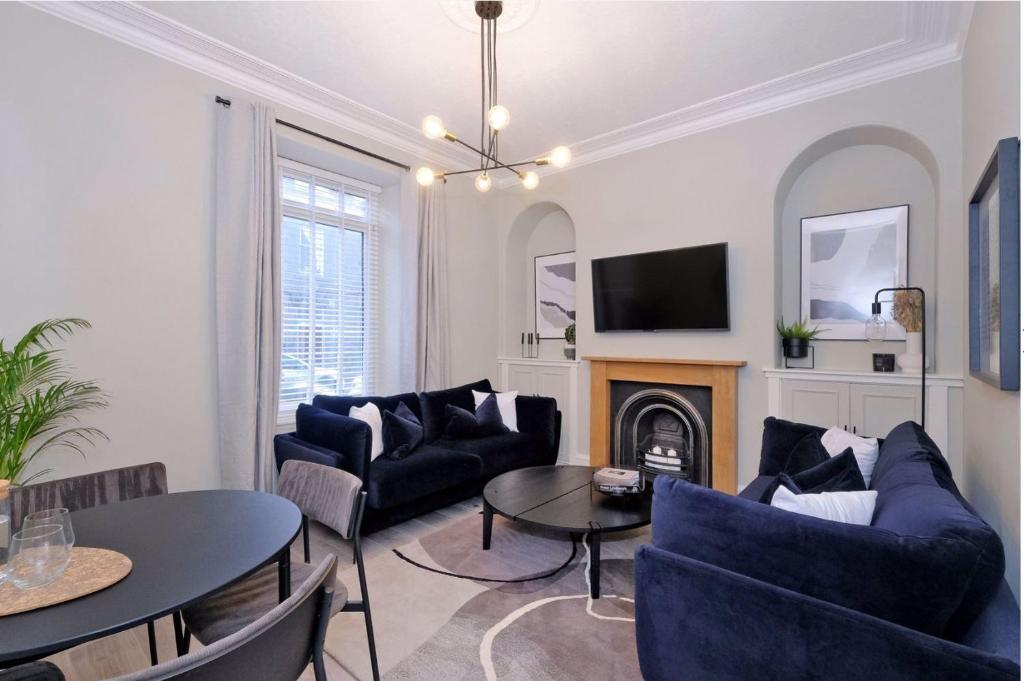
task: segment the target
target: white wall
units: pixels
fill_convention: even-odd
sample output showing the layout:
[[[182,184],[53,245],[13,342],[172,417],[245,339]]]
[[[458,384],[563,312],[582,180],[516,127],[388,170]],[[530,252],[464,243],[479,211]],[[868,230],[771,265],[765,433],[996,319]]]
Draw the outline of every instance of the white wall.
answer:
[[[963,149],[962,222],[967,225],[966,207],[976,184],[999,139],[1020,135],[1020,6],[1016,2],[976,3],[963,61]],[[1002,536],[1007,558],[1007,579],[1019,601],[1020,586],[1020,393],[1001,391],[968,375],[965,380],[965,437],[964,482],[965,494],[975,507]],[[964,366],[968,367],[966,329],[964,336]],[[966,248],[962,259],[966,268]]]
[[[575,224],[577,260],[578,352],[582,355],[633,356],[746,360],[748,366],[739,373],[739,481],[742,486],[756,475],[762,421],[767,409],[767,386],[760,369],[775,366],[778,349],[773,325],[776,313],[774,216],[777,188],[794,159],[815,142],[845,128],[875,124],[902,130],[922,142],[934,156],[940,185],[935,228],[940,237],[934,263],[956,283],[963,277],[963,240],[959,191],[947,191],[961,186],[959,68],[949,65],[763,116],[542,178],[540,188],[530,193],[517,186],[501,192],[490,206],[500,248],[497,261],[502,262],[513,222],[528,206],[547,201],[562,206]],[[730,244],[731,332],[594,333],[589,268],[591,258],[728,240]],[[945,370],[958,373],[962,366],[962,289],[955,283],[941,290],[936,304],[952,310],[940,331],[940,342],[951,355]]]
[[[2,3],[0,9],[0,258],[0,337],[13,340],[42,318],[80,315],[95,325],[72,340],[67,350],[81,377],[94,378],[110,393],[110,408],[87,416],[87,423],[104,429],[112,438],[81,459],[71,454],[54,455],[38,463],[62,476],[156,460],[166,463],[172,491],[218,486],[213,249],[214,95],[239,96],[238,90],[20,4]],[[385,264],[386,336],[402,356],[389,355],[382,390],[411,389],[412,312],[416,293],[408,289],[415,272],[415,183],[407,173],[390,201],[403,211],[399,223],[386,234],[404,255]],[[298,113],[278,109],[282,118],[415,165],[413,160]]]

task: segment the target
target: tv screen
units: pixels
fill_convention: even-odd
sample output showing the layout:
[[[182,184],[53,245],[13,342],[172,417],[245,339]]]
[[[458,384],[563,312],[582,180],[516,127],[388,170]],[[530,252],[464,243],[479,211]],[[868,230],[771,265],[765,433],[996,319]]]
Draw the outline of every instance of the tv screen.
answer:
[[[592,283],[594,306],[595,331],[680,330],[725,330],[729,329],[727,258],[727,242],[700,246],[597,259],[592,260]]]

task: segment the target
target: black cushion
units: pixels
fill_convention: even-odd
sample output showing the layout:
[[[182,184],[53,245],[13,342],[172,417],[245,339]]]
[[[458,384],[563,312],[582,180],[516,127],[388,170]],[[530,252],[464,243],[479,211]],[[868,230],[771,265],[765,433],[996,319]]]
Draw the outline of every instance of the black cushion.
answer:
[[[795,474],[790,474],[793,481],[800,489],[802,493],[837,492],[852,491],[866,491],[867,487],[852,448],[847,448],[841,453],[826,460],[818,465]]]
[[[313,406],[318,407],[337,414],[348,416],[350,410],[353,406],[360,407],[368,403],[374,403],[379,409],[382,415],[384,411],[396,412],[400,404],[404,404],[418,419],[422,420],[418,396],[414,393],[405,393],[392,396],[339,396],[317,395],[313,397]]]
[[[419,398],[419,414],[425,430],[424,435],[425,441],[429,443],[441,437],[444,432],[448,421],[445,411],[446,405],[452,404],[470,412],[475,412],[475,403],[472,392],[492,392],[490,381],[484,378],[483,380],[450,389],[420,393]]]
[[[758,474],[774,476],[784,472],[794,449],[801,440],[810,434],[816,434],[818,438],[826,432],[825,428],[804,424],[796,423],[768,416],[764,421],[761,456]]]
[[[413,455],[399,460],[379,457],[371,463],[367,491],[367,504],[374,509],[386,509],[480,478],[482,469],[480,458],[474,454],[446,449],[430,444],[421,444]]]
[[[485,398],[477,408],[475,413],[476,419],[481,431],[482,436],[497,435],[508,431],[509,429],[504,423],[498,404],[496,396],[492,393]]]
[[[546,446],[545,437],[541,434],[507,432],[502,434],[470,440],[451,440],[445,439],[435,442],[437,446],[477,455],[481,461],[483,476],[488,478],[512,470],[529,466],[552,463],[550,449]]]
[[[400,403],[394,412],[384,410],[382,418],[382,435],[384,451],[384,456],[394,459],[400,459],[412,453],[423,442],[423,428],[419,420],[407,405]]]
[[[808,494],[826,492],[865,491],[867,488],[852,449],[847,447],[842,453],[806,470],[794,474],[782,473],[776,476],[774,484],[768,485],[761,494],[760,502],[769,504],[778,486],[782,485],[796,494]]]
[[[821,436],[816,433],[809,433],[800,439],[791,451],[781,472],[791,475],[795,475],[829,461],[830,456],[821,441]]]
[[[444,406],[447,421],[444,433],[445,438],[451,440],[462,440],[479,438],[483,436],[475,414],[452,404]]]
[[[444,438],[450,440],[465,440],[482,438],[507,432],[508,428],[503,424],[493,394],[481,405],[482,411],[474,413],[452,404],[446,405],[445,410],[447,422],[444,432]],[[487,407],[489,400],[492,408]]]

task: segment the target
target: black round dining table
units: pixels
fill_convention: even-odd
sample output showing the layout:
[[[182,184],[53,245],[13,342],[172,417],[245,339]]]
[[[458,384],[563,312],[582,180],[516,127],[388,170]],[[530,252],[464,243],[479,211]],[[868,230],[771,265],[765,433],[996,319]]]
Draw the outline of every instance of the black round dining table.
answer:
[[[212,490],[158,495],[81,510],[70,514],[78,546],[111,549],[125,554],[133,563],[131,572],[123,580],[103,590],[69,602],[0,618],[0,668],[44,657],[91,640],[97,639],[175,613],[271,563],[278,563],[281,574],[282,597],[290,585],[290,545],[301,528],[301,512],[292,502],[274,495],[252,491]]]

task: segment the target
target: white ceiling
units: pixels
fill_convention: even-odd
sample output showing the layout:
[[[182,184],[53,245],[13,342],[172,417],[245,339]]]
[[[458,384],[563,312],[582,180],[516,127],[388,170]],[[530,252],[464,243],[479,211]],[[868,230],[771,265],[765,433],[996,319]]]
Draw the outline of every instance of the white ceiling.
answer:
[[[816,87],[820,97],[826,79],[848,88],[957,58],[970,10],[954,2],[561,2],[537,0],[526,24],[498,36],[500,100],[512,111],[512,124],[502,136],[502,155],[507,161],[531,158],[562,142],[595,157],[621,153],[618,148],[680,135],[711,118],[722,121],[754,103],[772,101],[776,109],[791,102],[798,88]],[[393,0],[377,2],[143,2],[145,8],[389,117],[390,134],[405,135],[428,113],[439,114],[451,130],[471,142],[479,139],[479,35],[454,24],[437,0]],[[152,28],[126,4],[118,9],[98,2],[91,11],[127,17],[137,27]],[[61,11],[83,15],[81,7]]]

